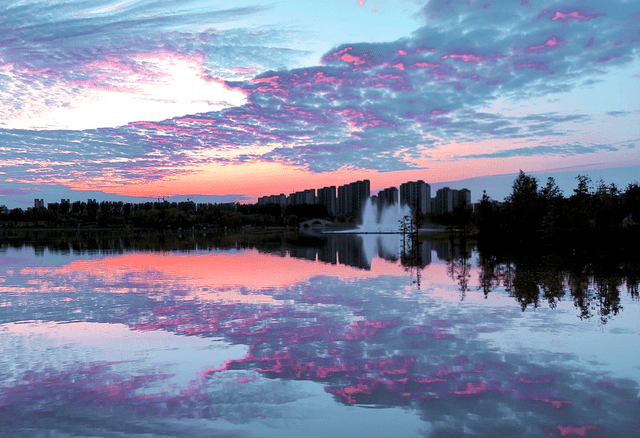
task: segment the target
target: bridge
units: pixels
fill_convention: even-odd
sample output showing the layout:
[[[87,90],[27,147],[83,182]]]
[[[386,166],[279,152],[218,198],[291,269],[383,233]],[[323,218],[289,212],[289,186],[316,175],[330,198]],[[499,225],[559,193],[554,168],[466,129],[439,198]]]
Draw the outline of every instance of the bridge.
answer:
[[[303,229],[324,229],[328,227],[333,225],[333,222],[327,220],[321,219],[311,219],[300,223],[300,228]]]

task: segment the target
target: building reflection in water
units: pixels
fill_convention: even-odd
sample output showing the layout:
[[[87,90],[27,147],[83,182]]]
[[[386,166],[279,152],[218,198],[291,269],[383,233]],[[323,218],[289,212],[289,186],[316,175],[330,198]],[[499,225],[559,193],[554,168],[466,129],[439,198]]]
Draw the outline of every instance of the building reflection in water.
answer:
[[[400,260],[402,265],[423,268],[430,264],[432,260],[431,252],[435,248],[439,248],[443,255],[451,253],[451,244],[447,242],[437,244],[427,241],[421,242],[414,248],[403,247],[400,234],[326,234],[319,235],[313,240],[314,246],[298,246],[287,248],[291,257],[313,260],[333,264],[340,264],[367,270],[371,269],[372,260],[377,257],[393,263]]]

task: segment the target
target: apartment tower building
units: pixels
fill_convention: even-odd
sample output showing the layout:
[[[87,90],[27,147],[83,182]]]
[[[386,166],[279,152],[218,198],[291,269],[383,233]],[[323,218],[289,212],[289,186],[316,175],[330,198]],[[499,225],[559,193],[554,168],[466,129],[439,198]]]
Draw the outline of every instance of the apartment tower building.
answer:
[[[399,193],[400,203],[403,205],[407,205],[414,209],[419,208],[422,213],[427,213],[431,212],[431,189],[430,185],[421,180],[417,181],[412,181],[401,184]]]
[[[328,214],[332,216],[336,216],[337,212],[337,205],[336,192],[337,194],[336,186],[329,186],[317,190],[316,204],[326,205]]]
[[[397,187],[390,187],[382,190],[378,193],[378,203],[380,207],[385,207],[383,206],[398,204],[399,196]]]
[[[361,180],[338,187],[338,198],[337,200],[338,214],[351,215],[355,215],[360,213],[366,200],[370,197],[370,180]]]

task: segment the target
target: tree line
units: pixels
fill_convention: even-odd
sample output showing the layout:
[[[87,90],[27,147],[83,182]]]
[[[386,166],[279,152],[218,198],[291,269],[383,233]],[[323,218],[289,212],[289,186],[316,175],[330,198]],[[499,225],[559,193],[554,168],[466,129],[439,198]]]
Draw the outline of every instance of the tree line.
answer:
[[[205,228],[215,231],[236,231],[246,226],[261,227],[276,227],[297,226],[300,222],[312,218],[328,218],[327,208],[322,205],[292,205],[283,209],[278,205],[259,206],[250,204],[230,203],[221,204],[186,202],[160,202],[130,203],[106,201],[100,202],[91,202],[77,201],[72,203],[49,203],[47,207],[31,208],[27,210],[0,208],[0,226],[11,227],[73,228],[81,226],[93,226],[103,228],[118,228],[125,227],[167,229],[185,229],[194,227]]]
[[[637,182],[631,183],[623,191],[614,184],[606,184],[601,180],[594,185],[588,176],[580,175],[576,176],[577,186],[569,197],[565,197],[553,178],[549,177],[544,185],[540,185],[535,177],[521,171],[513,184],[511,194],[501,202],[494,201],[484,193],[482,199],[473,215],[454,215],[453,220],[475,227],[479,242],[484,248],[496,250],[504,249],[513,252],[535,248],[553,252],[608,252],[621,249],[633,249],[640,241],[640,187]]]
[[[521,171],[515,180],[510,194],[501,202],[491,199],[485,192],[475,209],[464,205],[456,207],[452,213],[417,214],[416,223],[434,222],[444,224],[451,230],[475,236],[483,248],[495,251],[514,251],[536,248],[554,251],[571,251],[610,250],[623,247],[631,248],[640,243],[640,187],[637,182],[631,183],[623,191],[614,184],[607,185],[601,180],[595,184],[585,175],[577,175],[577,185],[570,197],[565,197],[553,178],[548,178],[545,185],[540,185],[536,178]],[[357,218],[331,217],[323,205],[291,205],[283,208],[278,205],[260,205],[232,203],[220,204],[187,202],[152,202],[138,203],[77,201],[72,203],[50,203],[47,208],[11,209],[0,205],[0,227],[26,227],[71,228],[82,226],[94,226],[104,228],[118,228],[125,227],[167,229],[205,228],[218,232],[236,231],[246,226],[259,228],[297,226],[303,221],[314,218],[335,219],[339,222],[355,222]]]

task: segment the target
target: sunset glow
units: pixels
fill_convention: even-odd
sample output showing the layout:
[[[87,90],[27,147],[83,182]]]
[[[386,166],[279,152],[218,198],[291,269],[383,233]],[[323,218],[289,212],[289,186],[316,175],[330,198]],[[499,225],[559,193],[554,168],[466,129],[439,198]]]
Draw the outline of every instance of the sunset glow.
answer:
[[[563,173],[580,166],[598,180],[598,169],[630,168],[627,174],[640,167],[638,109],[640,97],[637,6],[634,2],[551,4],[537,0],[493,3],[428,1],[406,2],[331,1],[321,6],[286,1],[269,7],[247,1],[237,9],[214,3],[184,2],[178,15],[164,3],[104,1],[90,7],[38,2],[3,7],[3,35],[12,35],[0,47],[0,201],[10,206],[29,206],[35,196],[50,202],[60,198],[125,197],[130,202],[160,195],[176,200],[195,195],[202,201],[230,200],[253,203],[257,197],[370,179],[373,191],[417,179],[436,184],[525,172]],[[483,186],[471,185],[473,201],[479,199]],[[296,27],[286,19],[294,11]],[[620,179],[618,185],[634,182]]]
[[[222,81],[205,77],[202,57],[189,58],[178,53],[162,52],[154,54],[135,54],[120,58],[109,57],[104,61],[95,61],[85,67],[83,72],[94,77],[78,81],[68,81],[56,76],[54,85],[43,94],[41,89],[34,89],[30,83],[33,77],[52,77],[41,71],[17,71],[13,68],[6,69],[10,77],[14,77],[20,84],[13,84],[6,96],[18,92],[18,87],[28,90],[29,95],[23,96],[25,104],[18,108],[3,107],[1,127],[7,129],[49,129],[84,130],[96,128],[117,127],[141,120],[158,121],[186,114],[219,110],[225,107],[245,104],[245,95],[239,90],[234,90]]]

